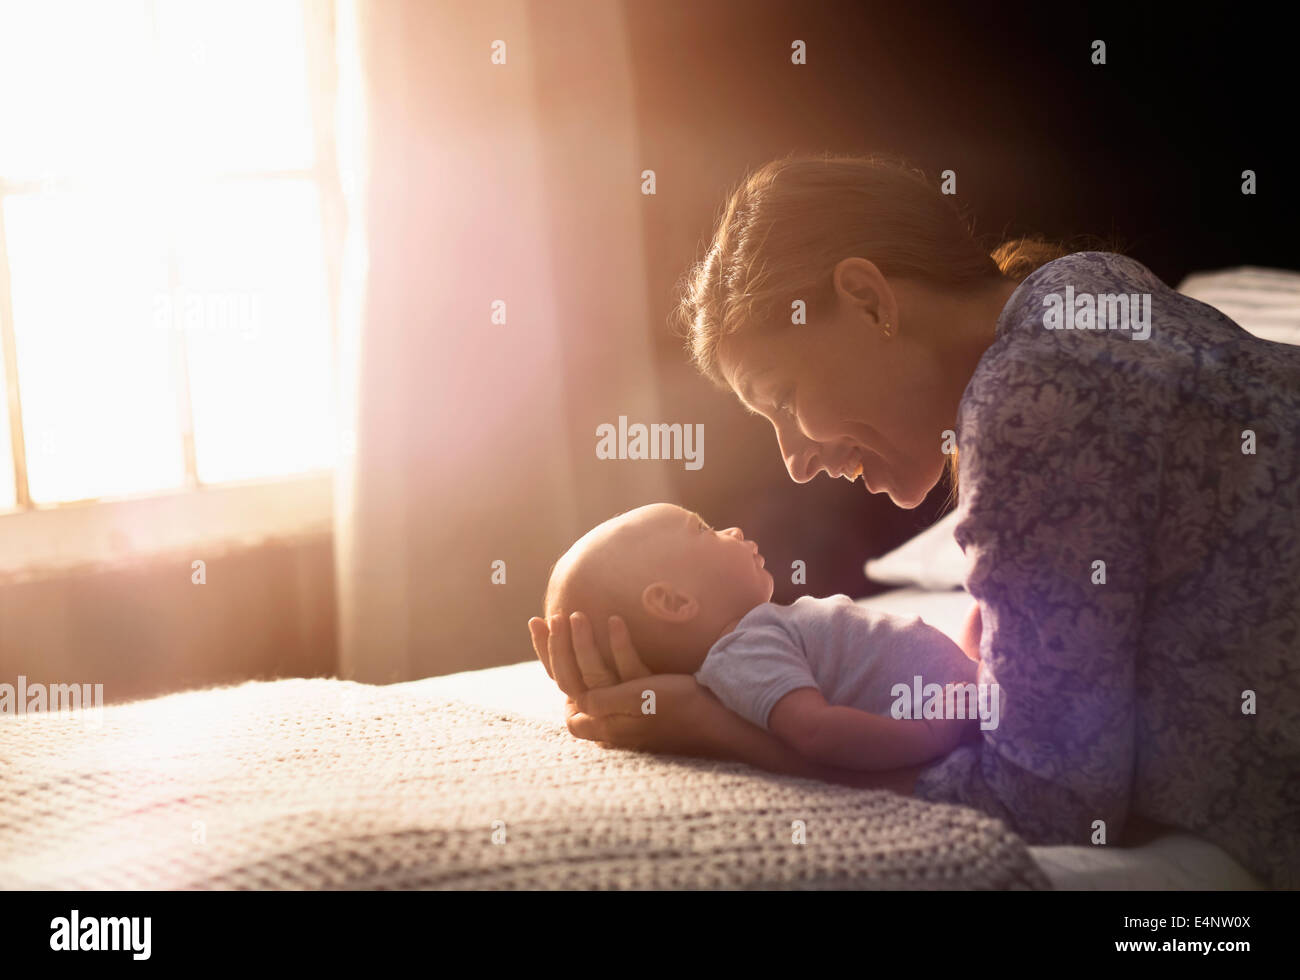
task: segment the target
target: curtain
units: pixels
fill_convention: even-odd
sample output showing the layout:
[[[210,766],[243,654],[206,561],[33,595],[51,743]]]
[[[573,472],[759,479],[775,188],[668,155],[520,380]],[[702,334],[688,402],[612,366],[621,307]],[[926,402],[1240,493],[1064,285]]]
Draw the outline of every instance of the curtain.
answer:
[[[340,676],[371,682],[391,682],[531,658],[525,619],[539,612],[547,574],[555,557],[589,526],[624,509],[671,496],[663,464],[597,460],[596,426],[618,420],[659,421],[646,290],[643,220],[655,197],[641,195],[641,171],[654,166],[638,145],[623,5],[574,1],[430,3],[425,0],[341,0],[337,9],[340,169],[348,213],[340,318],[341,449],[335,497]]]

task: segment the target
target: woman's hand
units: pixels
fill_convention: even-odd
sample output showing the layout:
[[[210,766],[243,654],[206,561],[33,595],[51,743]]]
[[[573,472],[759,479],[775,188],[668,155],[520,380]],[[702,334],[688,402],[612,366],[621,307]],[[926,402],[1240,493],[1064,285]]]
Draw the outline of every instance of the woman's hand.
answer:
[[[652,674],[638,656],[624,622],[617,615],[609,619],[609,635],[614,664],[607,664],[596,645],[588,620],[578,611],[566,618],[558,613],[548,621],[535,617],[528,622],[535,654],[566,696],[566,725],[573,735],[608,746],[691,755],[706,755],[714,751],[706,726],[699,724],[706,709],[704,691],[691,674]]]

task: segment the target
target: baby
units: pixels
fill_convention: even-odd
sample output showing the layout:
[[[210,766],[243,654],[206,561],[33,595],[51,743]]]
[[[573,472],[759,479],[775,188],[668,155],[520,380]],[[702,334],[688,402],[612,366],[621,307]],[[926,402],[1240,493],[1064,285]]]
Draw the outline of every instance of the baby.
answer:
[[[975,708],[977,666],[947,635],[915,618],[875,612],[842,595],[826,598],[802,597],[787,607],[772,603],[773,579],[757,546],[737,528],[716,531],[694,512],[657,502],[606,520],[579,539],[553,566],[547,590],[544,613],[582,611],[591,622],[597,645],[608,663],[613,663],[606,625],[610,615],[620,615],[643,662],[654,673],[691,673],[731,710],[772,733],[805,756],[821,763],[856,769],[890,769],[916,765],[945,754],[974,733],[985,702]]]

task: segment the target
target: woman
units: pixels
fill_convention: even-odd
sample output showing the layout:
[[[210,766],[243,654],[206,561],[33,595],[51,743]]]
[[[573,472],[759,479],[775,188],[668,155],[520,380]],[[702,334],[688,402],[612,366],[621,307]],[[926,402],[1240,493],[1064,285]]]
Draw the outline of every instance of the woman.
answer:
[[[1212,841],[1276,887],[1300,887],[1300,349],[1257,339],[1214,309],[1175,292],[1134,260],[1107,251],[1064,254],[1038,242],[982,251],[954,208],[921,176],[893,162],[843,157],[791,157],[759,168],[731,195],[708,254],[688,278],[682,312],[699,369],[771,422],[792,480],[860,472],[867,489],[909,509],[918,505],[950,466],[958,489],[957,539],[965,553],[982,682],[1000,686],[1001,725],[928,767],[855,780],[934,800],[968,805],[999,817],[1031,843],[1118,844],[1135,824],[1178,826]],[[616,623],[617,665],[602,665],[583,617],[529,622],[537,654],[570,697],[569,729],[578,736],[620,746],[736,758],[777,771],[841,779],[790,755],[774,737],[731,714],[688,676],[647,676]],[[659,714],[640,715],[640,691],[657,690]]]

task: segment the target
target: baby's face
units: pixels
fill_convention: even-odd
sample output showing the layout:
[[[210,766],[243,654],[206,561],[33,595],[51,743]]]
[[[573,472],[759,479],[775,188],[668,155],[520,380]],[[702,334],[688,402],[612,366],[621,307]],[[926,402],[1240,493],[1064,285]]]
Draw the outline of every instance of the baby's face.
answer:
[[[636,530],[641,546],[621,550],[613,559],[623,565],[621,570],[647,582],[667,580],[676,588],[694,597],[707,621],[730,622],[770,599],[773,593],[774,581],[755,542],[746,540],[741,528],[714,529],[695,513],[673,504],[650,504],[625,514],[620,522]]]

